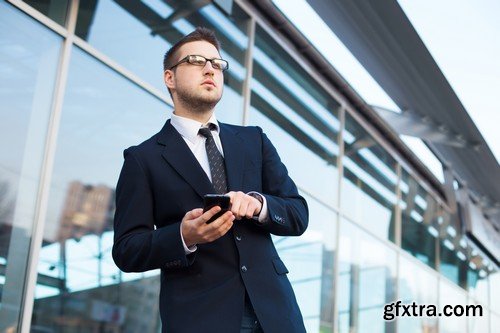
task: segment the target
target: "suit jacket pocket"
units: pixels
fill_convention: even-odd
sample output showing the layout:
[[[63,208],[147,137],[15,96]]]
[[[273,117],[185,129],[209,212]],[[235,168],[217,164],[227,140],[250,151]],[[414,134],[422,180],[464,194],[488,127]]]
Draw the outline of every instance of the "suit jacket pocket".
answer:
[[[274,267],[278,275],[281,275],[289,273],[288,269],[287,268],[280,258],[273,258],[272,261]]]

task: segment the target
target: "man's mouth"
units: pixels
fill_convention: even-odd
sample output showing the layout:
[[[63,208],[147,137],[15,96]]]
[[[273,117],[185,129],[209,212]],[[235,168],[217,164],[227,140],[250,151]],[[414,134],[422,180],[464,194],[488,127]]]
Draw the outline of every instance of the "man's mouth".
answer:
[[[216,87],[216,85],[214,81],[210,80],[206,80],[202,82],[202,85],[206,84],[210,85],[214,87]]]

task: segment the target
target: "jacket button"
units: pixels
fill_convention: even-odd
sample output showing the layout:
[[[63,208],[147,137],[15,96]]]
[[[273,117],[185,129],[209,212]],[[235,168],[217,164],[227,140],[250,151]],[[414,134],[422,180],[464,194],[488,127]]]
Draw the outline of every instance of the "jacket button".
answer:
[[[239,235],[237,235],[236,238],[237,241],[241,241],[242,239],[243,238]]]
[[[247,272],[248,269],[247,268],[244,264],[241,268],[242,272]]]

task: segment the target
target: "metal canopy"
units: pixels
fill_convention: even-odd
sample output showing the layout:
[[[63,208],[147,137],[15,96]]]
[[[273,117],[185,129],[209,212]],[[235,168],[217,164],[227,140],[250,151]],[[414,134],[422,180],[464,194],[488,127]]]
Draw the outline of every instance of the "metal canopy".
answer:
[[[397,1],[331,0],[307,0],[312,7],[393,100],[408,115],[438,130],[444,138],[449,138],[450,142],[446,144],[426,140],[427,144],[442,161],[454,170],[459,179],[464,182],[480,202],[492,222],[500,229],[500,166],[482,136],[429,52],[399,5]]]

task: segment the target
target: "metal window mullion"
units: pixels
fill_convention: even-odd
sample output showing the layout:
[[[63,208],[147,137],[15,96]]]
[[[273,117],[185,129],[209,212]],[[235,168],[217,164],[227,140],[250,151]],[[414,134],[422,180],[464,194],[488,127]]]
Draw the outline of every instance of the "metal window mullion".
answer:
[[[84,40],[77,36],[73,36],[73,43],[81,49],[100,62],[139,87],[159,100],[173,107],[173,103],[171,98],[164,92],[161,91],[149,83],[142,79],[131,71],[122,66],[101,52],[96,49]]]
[[[57,136],[59,128],[63,102],[67,80],[71,51],[76,23],[79,0],[75,0],[70,3],[68,22],[68,32],[62,46],[62,50],[60,59],[58,69],[52,104],[52,111],[50,117],[45,144],[44,157],[38,191],[32,237],[28,257],[27,270],[23,295],[22,314],[19,332],[26,333],[30,332],[31,321],[34,302],[36,284],[38,272],[38,264],[43,238],[45,224],[48,206],[49,192],[55,156]]]
[[[401,164],[397,162],[396,167],[397,178],[396,193],[396,202],[394,214],[395,214],[395,243],[398,247],[402,248],[402,211],[400,205],[402,198],[401,183],[402,185],[402,176],[403,174]]]
[[[441,311],[442,307],[441,300],[441,277],[442,279],[441,274],[438,274],[437,277],[437,297],[438,311]],[[443,317],[437,317],[437,321],[436,326],[437,332],[440,332],[441,321]]]
[[[53,20],[43,14],[25,2],[20,0],[5,0],[9,3],[25,13],[45,26],[65,38],[68,36],[68,31],[62,26]]]
[[[248,33],[248,42],[245,60],[246,75],[243,84],[242,92],[243,98],[243,112],[242,125],[247,126],[249,122],[249,118],[251,98],[251,82],[253,74],[253,52],[255,41],[255,34],[256,22],[255,17],[251,15],[248,24],[247,35]]]
[[[399,290],[400,280],[400,259],[402,251],[401,247],[402,241],[402,220],[400,203],[402,198],[401,186],[402,178],[402,168],[400,163],[397,163],[396,166],[397,179],[396,190],[396,204],[394,209],[395,219],[395,236],[395,243],[398,248],[396,252],[396,272],[395,287],[394,300],[399,300],[400,294]],[[396,318],[394,326],[394,332],[398,333],[398,324],[399,318]]]
[[[324,78],[319,75],[317,71],[303,55],[297,52],[296,48],[292,45],[290,41],[281,35],[276,28],[269,25],[258,11],[247,0],[235,0],[236,3],[249,15],[255,19],[257,24],[288,54],[295,59],[299,59],[302,61],[296,61],[297,65],[305,71],[309,75],[334,99],[341,105],[348,103],[345,97],[336,89],[331,86]]]
[[[344,135],[345,121],[345,106],[340,106],[338,115],[340,123],[340,127],[338,135],[338,142],[339,152],[337,160],[338,178],[337,187],[338,185],[337,196],[337,202],[336,204],[339,210],[337,214],[335,242],[335,252],[333,258],[333,296],[334,294],[333,303],[333,332],[338,333],[338,324],[339,320],[338,315],[338,288],[340,271],[339,273],[339,244],[340,236],[341,212],[341,203],[343,171],[344,141],[343,139]]]

